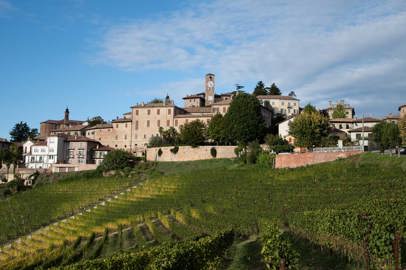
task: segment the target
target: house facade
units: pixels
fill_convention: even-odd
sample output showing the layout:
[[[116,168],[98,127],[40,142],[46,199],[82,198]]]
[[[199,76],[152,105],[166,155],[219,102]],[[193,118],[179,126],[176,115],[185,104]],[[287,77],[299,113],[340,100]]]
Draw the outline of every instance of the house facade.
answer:
[[[400,118],[402,118],[406,117],[406,104],[402,105],[398,108],[398,109],[400,113]]]
[[[8,149],[11,144],[9,141],[3,138],[0,138],[0,150]]]
[[[70,113],[68,108],[66,108],[64,115],[64,119],[60,120],[47,120],[43,122],[40,123],[40,133],[39,138],[44,140],[49,136],[51,136],[52,131],[64,129],[71,128],[75,126],[81,126],[86,121],[74,120],[70,120],[69,117],[69,113]]]
[[[299,103],[299,99],[296,98],[291,96],[273,95],[259,95],[257,97],[262,105],[269,108],[272,108],[273,113],[282,115],[286,118],[288,118],[299,113],[299,109],[300,107]]]
[[[344,109],[345,115],[344,119],[345,118],[349,118],[350,119],[354,118],[355,114],[355,110],[351,105],[344,102],[344,100],[337,101],[339,102],[334,103],[331,101],[329,101],[329,106],[328,108],[323,110],[323,112],[330,118],[328,119],[333,119],[333,114],[339,105],[340,106]]]

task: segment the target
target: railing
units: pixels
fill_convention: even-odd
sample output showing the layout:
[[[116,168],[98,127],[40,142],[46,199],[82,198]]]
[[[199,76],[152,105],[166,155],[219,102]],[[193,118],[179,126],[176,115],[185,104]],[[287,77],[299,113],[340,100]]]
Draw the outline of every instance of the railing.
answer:
[[[341,152],[358,151],[364,151],[364,147],[362,146],[345,146],[343,147],[317,147],[312,149],[313,152]]]

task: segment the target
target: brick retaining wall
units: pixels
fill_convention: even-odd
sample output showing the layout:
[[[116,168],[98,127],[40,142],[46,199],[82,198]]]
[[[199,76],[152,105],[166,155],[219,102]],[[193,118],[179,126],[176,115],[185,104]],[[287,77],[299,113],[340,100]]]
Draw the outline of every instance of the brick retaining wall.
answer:
[[[276,156],[275,163],[275,168],[293,168],[300,167],[308,165],[321,163],[326,162],[333,161],[340,158],[345,158],[362,153],[361,151],[350,151],[346,152],[310,152],[304,153],[284,154],[280,154]]]

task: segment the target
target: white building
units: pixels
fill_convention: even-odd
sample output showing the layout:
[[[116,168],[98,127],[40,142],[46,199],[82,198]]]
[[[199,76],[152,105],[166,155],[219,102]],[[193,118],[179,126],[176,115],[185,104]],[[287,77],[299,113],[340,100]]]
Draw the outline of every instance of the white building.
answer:
[[[27,168],[36,169],[48,169],[53,164],[60,163],[64,162],[65,153],[66,151],[64,143],[64,137],[52,136],[43,141],[35,143],[28,141],[23,144],[23,152],[25,163]]]

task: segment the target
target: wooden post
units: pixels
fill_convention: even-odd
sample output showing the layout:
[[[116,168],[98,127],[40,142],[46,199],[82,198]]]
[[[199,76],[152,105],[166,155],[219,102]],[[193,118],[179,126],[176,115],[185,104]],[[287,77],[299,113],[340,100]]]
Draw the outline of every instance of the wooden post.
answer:
[[[394,258],[395,270],[401,270],[400,265],[400,244],[401,238],[400,233],[398,230],[395,234],[395,238],[392,242],[392,246],[393,254]]]
[[[283,258],[281,258],[279,269],[280,270],[286,270],[285,259]]]

